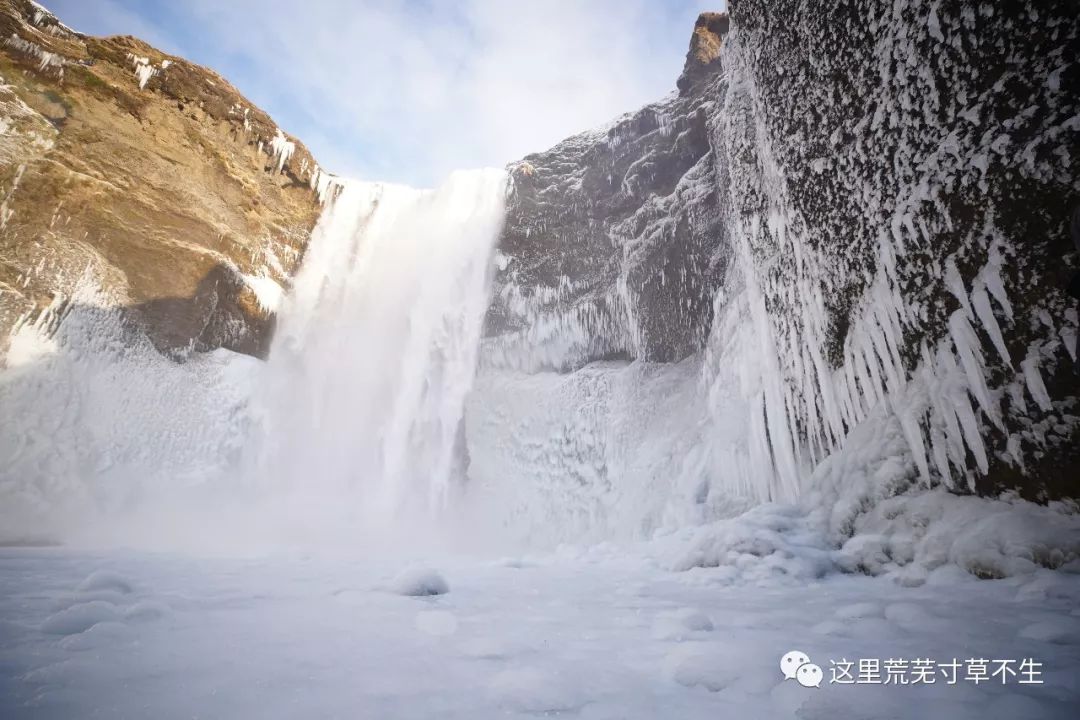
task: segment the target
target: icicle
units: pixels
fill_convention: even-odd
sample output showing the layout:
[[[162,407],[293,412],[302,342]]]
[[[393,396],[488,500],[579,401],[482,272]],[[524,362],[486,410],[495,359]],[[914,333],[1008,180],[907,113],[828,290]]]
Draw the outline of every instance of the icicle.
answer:
[[[1005,341],[990,304],[989,297],[983,288],[977,286],[971,292],[971,303],[979,320],[994,344],[1001,358],[1011,367],[1011,359]]]
[[[291,158],[295,150],[295,143],[289,141],[280,129],[276,129],[276,134],[270,145],[271,154],[276,165],[275,172],[280,173]]]
[[[1053,404],[1042,379],[1039,367],[1039,349],[1037,345],[1031,345],[1028,354],[1021,365],[1028,391],[1040,409],[1047,413],[1053,409]]]
[[[949,324],[950,334],[965,372],[969,388],[977,400],[981,408],[996,426],[1003,429],[1003,424],[996,404],[992,399],[986,385],[979,347],[980,343],[965,314],[959,310],[950,315]]]

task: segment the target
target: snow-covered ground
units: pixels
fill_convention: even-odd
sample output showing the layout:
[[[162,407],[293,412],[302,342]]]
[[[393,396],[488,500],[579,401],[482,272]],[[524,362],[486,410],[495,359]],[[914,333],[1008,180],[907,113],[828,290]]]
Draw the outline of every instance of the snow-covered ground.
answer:
[[[426,557],[428,572],[405,569],[409,564],[370,557],[287,554],[271,556],[221,557],[118,551],[96,554],[57,548],[5,548],[0,553],[0,714],[5,718],[492,718],[496,717],[657,718],[1073,718],[1080,694],[1080,576],[1046,571],[1004,580],[981,581],[951,565],[942,566],[918,589],[860,575],[830,575],[819,581],[737,579],[716,569],[664,570],[658,544],[639,546],[562,547],[552,554],[497,559]],[[889,660],[908,660],[907,684],[831,683],[833,664],[861,659]],[[820,688],[805,688],[781,674],[780,658],[792,649],[804,653],[825,672]],[[987,662],[989,680],[975,683],[969,660],[1014,660],[1011,670],[1030,657],[1038,675],[992,676],[999,664]],[[448,593],[416,596],[398,593],[440,574]],[[914,659],[935,660],[933,684],[915,683]],[[955,685],[945,663],[961,662]]]

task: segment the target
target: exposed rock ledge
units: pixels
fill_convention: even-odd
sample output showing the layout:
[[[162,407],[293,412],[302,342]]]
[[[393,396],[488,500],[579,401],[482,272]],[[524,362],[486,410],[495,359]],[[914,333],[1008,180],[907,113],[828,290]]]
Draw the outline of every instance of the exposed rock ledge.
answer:
[[[224,347],[250,354],[266,354],[275,302],[299,263],[331,177],[320,171],[309,152],[214,71],[162,53],[134,37],[92,38],[69,29],[42,7],[27,0],[0,0],[0,341],[0,359],[5,355],[10,330],[51,304],[90,302],[123,308],[132,322],[141,325],[159,349],[178,357],[189,351]]]

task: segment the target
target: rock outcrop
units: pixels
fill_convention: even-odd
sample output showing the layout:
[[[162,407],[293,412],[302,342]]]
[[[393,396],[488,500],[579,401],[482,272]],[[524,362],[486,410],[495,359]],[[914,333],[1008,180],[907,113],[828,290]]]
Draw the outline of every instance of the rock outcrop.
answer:
[[[902,427],[904,482],[991,494],[1014,488],[1034,500],[1076,495],[1080,452],[1080,422],[1073,351],[1078,326],[1075,305],[1063,291],[1079,260],[1068,238],[1068,214],[1080,201],[1080,174],[1077,170],[1079,65],[1067,50],[1078,43],[1078,18],[1068,2],[1016,3],[1008,10],[987,4],[836,0],[812,6],[792,1],[733,0],[728,15],[702,15],[697,24],[676,95],[517,163],[488,326],[489,361],[531,368],[568,368],[613,355],[668,362],[705,350],[727,392],[748,407],[746,448],[767,498],[797,495],[804,480],[858,428],[871,421]]]
[[[273,121],[214,71],[165,54],[132,37],[95,38],[75,32],[30,0],[0,0],[0,339],[0,358],[12,327],[31,320],[44,308],[80,302],[122,308],[133,326],[141,327],[161,350],[180,358],[185,352],[224,347],[258,356],[267,352],[273,306],[299,262],[330,180],[299,141],[281,132]]]
[[[726,13],[704,13],[697,20],[676,94],[618,119],[609,126],[572,137],[545,152],[530,155],[511,166],[513,180],[507,223],[501,240],[496,294],[487,322],[502,362],[526,366],[568,368],[609,356],[673,362],[702,349],[711,324],[713,302],[728,256],[721,194],[724,168],[717,163],[708,125],[720,97],[712,86],[721,72],[720,50],[730,22]]]
[[[603,357],[627,356],[660,361],[675,361],[702,348],[709,327],[713,297],[723,272],[724,256],[716,251],[725,247],[717,171],[708,130],[709,110],[714,101],[707,92],[695,91],[674,95],[616,120],[611,126],[574,136],[548,151],[531,155],[511,167],[513,182],[506,225],[499,246],[495,297],[488,319],[488,334],[496,336],[505,361],[532,367],[573,367]],[[694,57],[688,61],[688,78],[717,73],[720,64]]]

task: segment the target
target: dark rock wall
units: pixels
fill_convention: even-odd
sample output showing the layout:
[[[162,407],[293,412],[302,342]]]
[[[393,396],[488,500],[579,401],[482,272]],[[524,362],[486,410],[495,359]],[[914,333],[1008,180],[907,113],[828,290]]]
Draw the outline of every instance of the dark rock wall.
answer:
[[[717,96],[708,91],[708,82],[721,70],[714,54],[687,59],[696,81],[684,92],[617,119],[611,126],[572,137],[548,151],[528,156],[514,166],[508,218],[499,246],[501,255],[495,298],[488,320],[488,335],[498,336],[504,360],[529,366],[573,367],[589,360],[619,355],[662,361],[674,361],[700,349],[709,328],[713,296],[723,272],[723,259],[715,253],[724,234],[708,118]],[[718,48],[721,39],[703,31]]]
[[[814,459],[839,446],[853,426],[882,406],[901,416],[921,480],[990,493],[1014,486],[1035,499],[1076,494],[1080,451],[1073,346],[1077,323],[1074,304],[1063,290],[1079,265],[1067,232],[1070,211],[1080,203],[1080,176],[1075,158],[1080,127],[1077,54],[1078,19],[1074,2],[936,3],[835,0],[817,3],[733,1],[728,73],[740,89],[715,127],[714,139],[731,163],[733,223],[741,225],[756,283],[762,290],[785,387],[787,421]]]
[[[754,378],[742,392],[760,413],[771,461],[792,488],[869,417],[892,413],[904,430],[914,482],[942,483],[959,491],[995,492],[1012,487],[1035,499],[1074,495],[1080,448],[1073,356],[1078,316],[1064,289],[1079,263],[1067,231],[1069,212],[1080,203],[1076,152],[1079,121],[1076,4],[1065,2],[982,3],[833,0],[810,5],[792,0],[731,2],[731,16],[705,15],[697,23],[677,95],[620,119],[610,128],[577,136],[517,164],[488,328],[489,358],[517,366],[569,368],[612,354],[661,362],[677,360],[703,349]],[[720,314],[734,315],[753,337],[736,354],[709,337]]]

